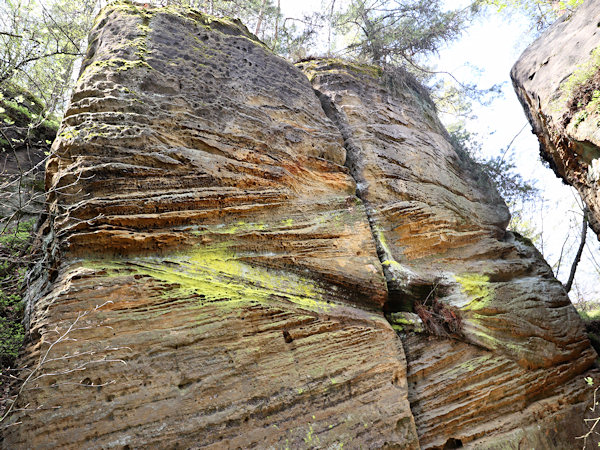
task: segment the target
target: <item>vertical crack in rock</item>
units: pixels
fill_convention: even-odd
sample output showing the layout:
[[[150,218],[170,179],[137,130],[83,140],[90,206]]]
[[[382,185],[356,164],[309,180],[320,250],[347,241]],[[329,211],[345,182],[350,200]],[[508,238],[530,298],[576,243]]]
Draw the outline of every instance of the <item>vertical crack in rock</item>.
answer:
[[[575,433],[563,424],[573,423],[581,412],[584,387],[580,375],[590,368],[595,358],[580,319],[548,265],[530,242],[505,230],[509,216],[505,204],[487,179],[468,157],[452,147],[433,107],[409,78],[383,76],[378,68],[329,59],[304,61],[298,64],[310,79],[325,112],[341,131],[347,151],[346,165],[357,184],[357,194],[364,203],[390,294],[385,308],[390,312],[390,323],[399,332],[408,364],[409,400],[422,448],[446,448],[463,444],[485,449],[491,445],[549,447],[558,442],[572,444]],[[414,306],[424,320],[428,335],[420,332],[401,310],[409,310]],[[558,414],[543,411],[549,404],[574,406],[557,408]],[[457,339],[447,339],[452,331]],[[426,322],[435,314],[441,316]]]
[[[570,442],[568,433],[582,433],[574,424],[586,388],[582,376],[597,356],[590,348],[577,314],[559,284],[532,245],[505,231],[508,211],[495,191],[449,143],[431,105],[404,84],[384,83],[377,68],[331,61],[304,63],[313,85],[300,70],[270,52],[237,21],[211,18],[191,10],[113,3],[101,12],[90,35],[90,48],[47,168],[46,187],[53,192],[47,209],[52,220],[48,249],[54,266],[46,289],[32,300],[30,337],[20,360],[21,366],[37,367],[34,384],[21,392],[3,437],[5,448],[43,448],[59,442],[63,448],[156,447],[288,447],[440,448],[459,444],[485,448],[490,443],[537,448]],[[404,298],[425,301],[434,285],[433,299],[460,313],[462,341],[402,331],[402,343],[380,310],[410,309]],[[339,129],[326,116],[312,87],[331,98],[344,123],[351,178]],[[388,302],[388,284],[397,297]]]
[[[392,282],[404,274],[396,269],[390,262],[395,260],[385,244],[385,238],[374,218],[373,205],[366,199],[363,191],[366,187],[366,181],[358,167],[362,162],[360,155],[360,144],[356,143],[349,127],[330,97],[316,89],[315,93],[319,100],[325,113],[338,128],[343,138],[346,151],[346,157],[345,164],[356,184],[356,195],[363,203],[379,259],[385,276],[388,293],[388,300],[382,309],[386,312],[386,318],[394,330],[398,329],[394,321],[390,321],[391,314],[400,311],[405,311],[410,313],[414,312],[414,301],[407,296],[404,292],[397,289],[397,283]],[[397,338],[406,355],[407,350],[402,339]],[[413,326],[421,321],[417,317],[413,317]],[[406,360],[403,360],[407,373],[408,369]],[[431,292],[435,287],[429,286]],[[404,320],[405,327],[408,321]],[[407,315],[401,317],[405,319]]]
[[[308,80],[301,71],[264,47],[239,21],[210,18],[192,10],[115,3],[102,10],[91,33],[88,54],[54,146],[46,177],[52,221],[48,253],[55,262],[45,292],[31,292],[30,337],[19,364],[33,367],[49,352],[32,385],[21,393],[3,439],[5,448],[45,448],[57,442],[64,448],[169,447],[175,442],[182,447],[255,448],[311,447],[418,448],[418,438],[408,399],[405,355],[395,333],[380,312],[387,297],[386,285],[363,205],[355,198],[355,184],[343,163],[346,154],[338,130],[324,114]],[[48,348],[64,333],[68,337]]]
[[[413,279],[415,274],[396,262],[395,258],[387,244],[384,233],[375,216],[375,207],[369,200],[365,192],[368,188],[368,182],[364,176],[364,169],[365,159],[362,153],[361,144],[357,142],[347,122],[329,96],[315,89],[316,94],[320,101],[325,113],[339,129],[344,141],[344,146],[346,150],[346,159],[345,164],[356,183],[356,195],[364,204],[371,230],[383,271],[385,275],[388,292],[388,300],[384,306],[384,311],[388,313],[403,311],[414,312],[415,299],[424,300],[437,288],[435,284]]]

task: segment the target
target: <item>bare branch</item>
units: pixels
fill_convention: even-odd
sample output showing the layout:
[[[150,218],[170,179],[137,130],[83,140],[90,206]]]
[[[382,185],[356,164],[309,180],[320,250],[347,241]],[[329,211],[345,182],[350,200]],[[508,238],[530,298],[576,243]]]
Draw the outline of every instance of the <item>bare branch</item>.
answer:
[[[588,223],[588,219],[589,209],[585,206],[583,213],[583,217],[580,244],[577,253],[573,262],[571,268],[568,280],[565,285],[565,289],[567,293],[571,290],[575,276],[576,271],[579,263],[585,246],[587,231]]]

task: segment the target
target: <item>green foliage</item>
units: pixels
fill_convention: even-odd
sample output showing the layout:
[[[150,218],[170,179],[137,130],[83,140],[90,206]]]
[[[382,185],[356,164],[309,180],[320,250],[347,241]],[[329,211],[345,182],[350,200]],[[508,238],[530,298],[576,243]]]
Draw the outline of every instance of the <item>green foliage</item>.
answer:
[[[508,226],[509,230],[517,233],[528,241],[527,244],[531,244],[535,245],[540,242],[542,233],[535,226],[530,219],[527,218],[524,209],[517,209],[515,210],[511,210],[511,220]]]
[[[581,318],[586,321],[599,320],[600,320],[600,308],[591,308],[593,309],[585,310],[579,310],[578,312]]]
[[[517,170],[514,155],[507,147],[501,155],[481,157],[481,143],[460,123],[449,127],[451,141],[456,149],[472,158],[493,183],[507,204],[511,213],[511,218],[508,229],[517,233],[535,245],[540,241],[541,233],[528,218],[527,210],[529,205],[539,197],[539,192],[532,181],[525,179]]]
[[[516,165],[513,153],[506,151],[501,155],[486,157],[481,156],[481,143],[477,141],[476,137],[472,134],[461,124],[455,124],[449,127],[449,131],[452,143],[458,150],[465,153],[478,163],[483,171],[493,182],[501,195],[509,206],[521,205],[525,202],[535,199],[538,192],[532,182],[524,179],[516,170]]]
[[[481,0],[482,4],[494,7],[499,12],[519,12],[527,16],[533,25],[540,31],[544,29],[554,22],[557,18],[566,13],[571,13],[582,4],[584,0]]]
[[[0,150],[6,151],[36,146],[46,146],[45,141],[54,138],[58,125],[56,117],[48,112],[40,99],[27,90],[10,82],[6,82],[0,95]]]
[[[589,58],[583,63],[577,66],[573,72],[560,86],[563,99],[571,96],[576,89],[587,82],[597,73],[600,68],[600,46],[592,51]]]
[[[584,63],[580,64],[566,80],[562,82],[560,87],[561,95],[553,100],[551,107],[554,111],[559,111],[563,112],[562,125],[566,128],[571,122],[576,128],[591,115],[595,115],[600,114],[600,47],[596,47],[591,53]]]
[[[13,229],[0,234],[0,246],[6,251],[14,254],[27,249],[26,247],[30,239],[34,223],[31,221],[23,221],[18,223],[16,227]]]
[[[20,320],[22,317],[22,304],[20,301],[9,307],[3,308],[1,297],[0,299],[0,367],[4,367],[10,365],[17,356],[24,339],[24,328]]]
[[[441,45],[458,37],[477,9],[475,3],[469,8],[453,10],[444,10],[441,0],[350,0],[347,8],[336,15],[334,25],[337,34],[346,36],[350,41],[347,47],[350,54],[357,58],[381,65],[390,63],[397,64],[413,63],[421,56],[437,52]]]
[[[0,0],[0,83],[0,90],[4,91],[8,82],[20,85],[39,96],[50,112],[62,109],[64,97],[70,86],[72,72],[76,59],[82,56],[85,42],[99,0]]]
[[[513,155],[499,155],[487,158],[481,161],[483,169],[494,182],[498,190],[504,199],[510,204],[532,200],[537,192],[537,190],[532,183],[525,180],[516,170],[516,163],[514,162]]]
[[[24,338],[24,328],[21,322],[23,317],[24,307],[20,293],[22,288],[28,259],[24,256],[28,255],[33,228],[33,221],[19,222],[12,230],[4,230],[0,235],[0,368],[11,366],[18,353]]]

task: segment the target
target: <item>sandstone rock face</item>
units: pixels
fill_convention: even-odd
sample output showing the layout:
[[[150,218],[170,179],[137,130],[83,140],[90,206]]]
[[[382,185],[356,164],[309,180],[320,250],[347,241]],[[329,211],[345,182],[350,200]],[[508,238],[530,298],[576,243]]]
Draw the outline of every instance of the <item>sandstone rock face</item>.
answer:
[[[514,87],[532,126],[540,142],[540,153],[564,182],[575,187],[590,210],[589,223],[596,234],[600,235],[600,139],[598,135],[600,112],[600,100],[597,94],[600,89],[600,35],[598,25],[600,14],[600,1],[588,0],[570,16],[565,16],[552,25],[542,36],[526,49],[512,69],[511,74]]]
[[[333,447],[355,442],[368,447],[398,446],[416,449],[418,441],[407,398],[406,363],[401,343],[380,310],[388,294],[366,215],[344,163],[345,153],[339,132],[325,115],[307,79],[298,69],[270,53],[238,23],[212,20],[192,13],[119,6],[99,17],[91,38],[87,58],[47,171],[54,239],[49,250],[52,270],[46,295],[37,300],[31,314],[32,343],[27,349],[27,362],[45,361],[20,394],[19,404],[40,406],[14,415],[23,425],[9,429],[5,447],[123,448],[149,446],[166,448]]]
[[[185,10],[157,9],[116,4],[102,12],[91,35],[89,51],[47,171],[50,219],[45,264],[29,302],[30,341],[21,360],[33,370],[19,397],[4,436],[4,448],[142,448],[440,448],[533,445],[570,444],[574,433],[581,432],[585,394],[583,376],[596,358],[564,291],[534,248],[505,231],[508,214],[503,202],[466,157],[455,153],[429,102],[399,77],[382,77],[376,69],[324,61],[306,61],[300,69],[273,55],[239,23],[213,19]],[[434,301],[448,317],[445,323],[427,321]],[[399,325],[408,320],[411,332]]]
[[[440,340],[413,333],[404,334],[403,341],[408,360],[409,398],[422,447],[440,447],[459,440],[464,443],[485,437],[474,446],[485,447],[487,440],[512,442],[515,428],[543,421],[544,413],[533,399],[553,396],[553,390],[586,370],[595,358],[576,312],[546,263],[531,244],[505,230],[508,214],[505,205],[488,181],[467,157],[456,152],[449,143],[432,105],[411,86],[409,79],[396,76],[394,87],[375,71],[348,66],[337,61],[310,61],[302,64],[324,104],[324,109],[342,131],[346,143],[348,164],[369,215],[390,291],[387,311],[407,309],[416,304],[433,312],[433,304],[444,303],[462,318],[458,340]],[[578,386],[568,391],[567,397],[577,398]]]

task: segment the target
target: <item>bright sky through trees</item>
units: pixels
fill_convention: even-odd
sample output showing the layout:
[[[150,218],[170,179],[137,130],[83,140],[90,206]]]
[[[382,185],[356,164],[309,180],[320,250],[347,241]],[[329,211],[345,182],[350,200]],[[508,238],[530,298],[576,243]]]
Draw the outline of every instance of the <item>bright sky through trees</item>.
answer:
[[[534,135],[513,89],[509,75],[511,67],[534,38],[529,30],[530,24],[526,19],[515,13],[510,16],[503,14],[487,14],[475,22],[464,34],[460,40],[441,51],[439,59],[435,62],[438,67],[447,69],[462,81],[473,82],[484,88],[499,83],[503,83],[503,95],[487,106],[474,105],[475,119],[467,122],[468,128],[479,135],[485,155],[494,155],[506,148],[520,130],[509,151],[514,151],[518,169],[524,177],[534,179],[544,200],[530,206],[530,221],[542,235],[537,245],[551,266],[556,264],[563,250],[564,258],[558,276],[561,281],[566,282],[572,260],[578,244],[581,217],[579,196],[574,189],[563,184],[550,169],[544,166],[539,159],[539,143]],[[600,261],[599,244],[593,231],[588,230],[588,240],[583,258],[578,268],[576,281],[582,297],[587,300],[600,300],[600,277],[596,267]],[[579,299],[575,288],[570,294],[572,301]],[[451,122],[452,117],[443,117],[446,123]]]

